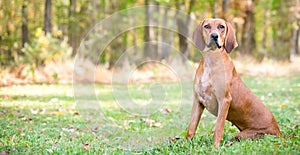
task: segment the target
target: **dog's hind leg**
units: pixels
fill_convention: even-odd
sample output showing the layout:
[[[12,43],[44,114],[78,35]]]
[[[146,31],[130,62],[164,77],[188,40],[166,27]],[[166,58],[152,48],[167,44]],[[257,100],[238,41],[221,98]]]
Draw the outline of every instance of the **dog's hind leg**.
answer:
[[[262,137],[263,135],[264,134],[258,131],[252,130],[246,130],[248,129],[244,130],[236,134],[235,134],[234,138],[239,141],[242,139],[258,139]]]

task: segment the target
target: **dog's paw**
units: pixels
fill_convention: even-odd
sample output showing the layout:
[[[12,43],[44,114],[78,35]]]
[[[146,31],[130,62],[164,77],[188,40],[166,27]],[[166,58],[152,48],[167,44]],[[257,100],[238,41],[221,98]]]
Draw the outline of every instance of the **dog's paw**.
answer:
[[[217,148],[219,147],[220,143],[220,142],[215,141],[214,143],[214,147]]]

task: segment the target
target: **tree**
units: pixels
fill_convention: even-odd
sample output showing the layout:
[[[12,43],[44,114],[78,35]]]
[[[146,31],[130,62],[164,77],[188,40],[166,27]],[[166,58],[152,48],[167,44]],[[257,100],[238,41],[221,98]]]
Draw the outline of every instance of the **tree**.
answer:
[[[51,9],[52,1],[50,0],[46,0],[45,3],[45,13],[44,26],[44,30],[46,34],[49,33],[51,33]]]
[[[72,56],[75,56],[76,52],[77,44],[77,38],[78,34],[76,33],[77,27],[76,23],[75,22],[76,4],[76,0],[70,0],[69,3],[70,3],[69,6],[69,14],[68,31],[68,39],[69,39],[68,41],[71,46],[73,51],[72,52]]]
[[[256,45],[255,38],[255,25],[254,10],[255,4],[253,0],[248,0],[246,1],[245,2],[245,11],[244,22],[243,27],[241,44],[242,48],[240,48],[242,53],[247,54],[251,54],[251,52],[255,49]]]
[[[151,22],[151,14],[153,7],[149,7],[148,4],[149,6],[149,0],[145,0],[145,14],[146,16],[145,20],[146,26],[144,28],[144,40],[146,43],[144,49],[144,56],[149,57],[152,59],[154,59],[156,54],[154,50],[153,44],[148,42],[153,41],[152,37],[153,39],[153,34],[154,33],[150,32],[154,30],[149,26]]]
[[[296,55],[299,54],[300,54],[300,22],[300,0],[297,0],[297,2],[296,6],[291,7],[290,10],[291,14],[293,15],[295,15],[291,17],[293,21],[293,25],[295,25],[292,30],[291,48],[290,49],[290,61],[293,62]]]
[[[220,17],[225,19],[227,17],[228,5],[228,1],[226,0],[222,0],[222,12],[220,16]]]
[[[188,55],[189,48],[189,44],[187,40],[186,36],[181,35],[183,34],[188,35],[189,35],[192,30],[191,29],[191,18],[190,13],[191,15],[192,7],[194,6],[195,0],[190,0],[189,5],[187,12],[188,15],[184,17],[180,16],[177,16],[177,23],[179,34],[178,32],[179,42],[179,48],[183,56],[187,57]],[[185,5],[184,2],[179,2],[179,0],[176,0],[176,9],[179,10]],[[187,60],[183,58],[182,61]]]
[[[26,0],[24,0],[22,6],[22,46],[23,48],[26,42],[27,44],[28,40],[28,18],[27,9],[28,1]]]

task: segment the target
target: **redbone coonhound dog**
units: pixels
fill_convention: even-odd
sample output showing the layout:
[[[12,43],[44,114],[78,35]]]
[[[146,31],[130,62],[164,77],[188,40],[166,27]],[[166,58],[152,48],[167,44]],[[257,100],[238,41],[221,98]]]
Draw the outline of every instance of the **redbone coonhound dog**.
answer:
[[[258,97],[253,94],[249,88],[245,85],[236,71],[234,65],[229,56],[229,53],[238,46],[235,35],[235,33],[230,23],[227,22],[222,19],[204,19],[196,28],[193,34],[193,41],[196,47],[203,52],[203,57],[201,60],[194,79],[194,98],[190,123],[188,129],[186,138],[188,139],[194,136],[203,111],[206,108],[211,113],[217,117],[217,120],[214,133],[214,146],[218,147],[222,139],[222,136],[226,119],[236,126],[241,131],[234,136],[238,141],[241,138],[252,139],[261,137],[264,134],[268,134],[280,136],[283,134],[280,131],[277,123],[273,115],[261,101]]]

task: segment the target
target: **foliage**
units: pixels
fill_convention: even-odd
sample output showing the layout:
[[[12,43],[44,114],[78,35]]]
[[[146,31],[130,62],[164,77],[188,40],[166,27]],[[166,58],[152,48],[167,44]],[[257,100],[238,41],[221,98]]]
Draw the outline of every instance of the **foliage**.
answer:
[[[182,0],[173,1],[167,0],[148,0],[149,4],[165,6],[181,9],[186,12],[190,9],[192,16],[196,16],[196,23],[205,18],[214,16],[225,18],[233,23],[237,33],[240,51],[245,47],[242,41],[242,36],[255,35],[254,43],[249,47],[255,47],[250,54],[256,57],[273,57],[281,59],[288,59],[290,48],[295,48],[290,45],[291,38],[292,27],[290,23],[295,23],[300,20],[293,17],[295,13],[289,11],[296,4],[296,0],[289,1],[279,0],[247,0],[243,1],[237,0],[200,0],[191,5],[193,0],[184,1]],[[72,56],[75,56],[76,49],[78,48],[81,41],[86,35],[91,28],[101,20],[118,11],[136,6],[140,6],[145,4],[146,0],[139,0],[121,1],[113,0],[109,1],[105,0],[53,0],[52,11],[52,32],[61,32],[61,38],[68,37],[68,44],[73,48]],[[28,10],[28,31],[29,45],[36,46],[35,30],[43,26],[45,3],[41,1],[28,0],[24,1],[18,0],[4,1],[0,1],[0,36],[0,65],[11,65],[18,66],[19,57],[22,57],[22,23],[23,19],[22,14],[22,5],[26,3]],[[127,40],[112,42],[108,47],[108,52],[102,57],[100,62],[114,64],[118,58],[124,47],[129,47],[133,44],[133,40],[137,40],[136,44],[144,41],[145,28],[136,28],[125,34],[128,38]],[[247,14],[247,10],[252,10],[255,17],[255,33],[251,34],[247,30],[243,30]],[[164,33],[162,29],[152,29],[150,34],[154,34],[151,39],[160,41]],[[171,34],[165,38],[170,38],[174,47],[179,46],[178,35]],[[196,51],[192,49],[187,52],[190,59],[194,59]],[[254,5],[254,9],[247,9],[247,5],[251,1]],[[164,16],[164,10],[159,10],[161,16]],[[146,20],[142,18],[139,20]]]
[[[94,132],[86,128],[85,123],[74,107],[74,99],[71,85],[34,85],[30,86],[18,86],[1,88],[0,95],[0,125],[2,129],[0,132],[0,152],[3,154],[7,153],[18,154],[134,154],[139,153],[128,150],[123,150],[110,145],[101,138],[94,136]],[[258,95],[273,113],[279,124],[281,130],[285,135],[285,137],[275,138],[277,137],[267,135],[258,140],[243,140],[240,142],[235,141],[232,137],[238,130],[229,123],[226,123],[222,142],[220,147],[216,150],[213,146],[213,134],[212,129],[215,123],[215,117],[205,111],[196,135],[192,141],[180,140],[174,143],[170,143],[166,141],[158,144],[156,148],[139,152],[142,154],[299,154],[300,150],[299,105],[299,89],[300,79],[298,75],[292,78],[271,78],[243,77],[247,85],[251,88],[254,93]],[[109,111],[114,100],[111,86],[105,85],[95,85],[95,89],[100,90],[106,95],[98,94],[98,98]],[[125,119],[129,113],[117,110],[115,113],[110,115],[112,119],[118,120],[120,125],[124,125]],[[148,99],[147,95],[139,95],[143,92],[137,89],[133,89],[132,95],[140,97],[141,102]],[[181,91],[179,87],[175,89],[171,87],[172,94],[168,94],[172,97],[176,97]],[[151,118],[156,120],[165,119],[169,116],[177,113],[171,112],[159,118]],[[185,122],[177,122],[179,126]],[[141,87],[137,85],[133,87]]]
[[[46,61],[61,61],[67,58],[71,54],[72,50],[72,48],[68,45],[66,36],[63,40],[54,37],[50,34],[45,35],[43,31],[42,31],[40,27],[38,30],[37,28],[36,35],[35,33],[36,38],[34,38],[30,44],[25,44],[25,47],[21,50],[24,54],[24,56],[20,58],[21,60],[19,61],[29,64],[33,65],[34,68],[45,65]]]

